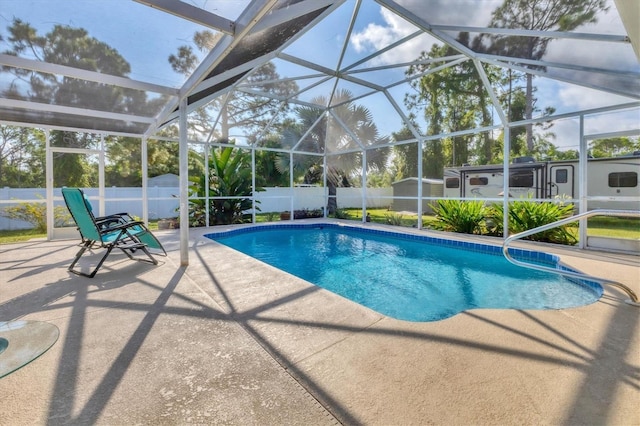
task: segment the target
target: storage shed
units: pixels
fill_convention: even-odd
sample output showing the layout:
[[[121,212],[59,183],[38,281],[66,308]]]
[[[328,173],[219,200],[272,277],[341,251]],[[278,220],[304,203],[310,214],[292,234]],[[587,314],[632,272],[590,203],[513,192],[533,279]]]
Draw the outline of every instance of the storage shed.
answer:
[[[148,186],[151,187],[157,186],[158,187],[172,187],[179,188],[179,176],[171,173],[156,176],[148,179]]]
[[[393,191],[393,203],[392,210],[397,211],[406,211],[417,212],[417,201],[414,199],[407,199],[403,197],[418,197],[418,187],[419,179],[416,177],[409,177],[392,183]],[[443,179],[438,179],[422,178],[422,197],[443,197]],[[434,200],[422,200],[422,209],[423,213],[431,214],[433,212],[429,205]]]

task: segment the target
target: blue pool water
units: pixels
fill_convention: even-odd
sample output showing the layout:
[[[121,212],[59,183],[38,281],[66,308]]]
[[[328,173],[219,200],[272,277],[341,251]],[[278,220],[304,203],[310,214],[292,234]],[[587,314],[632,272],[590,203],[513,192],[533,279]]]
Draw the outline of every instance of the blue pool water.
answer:
[[[586,305],[596,301],[602,296],[602,286],[593,282],[580,282],[564,278],[560,275],[536,271],[512,265],[501,255],[501,248],[473,243],[465,243],[425,236],[404,234],[332,224],[258,226],[205,235],[209,238],[393,318],[411,321],[431,321],[443,319],[472,308],[557,309]],[[543,253],[513,249],[512,255],[516,258],[552,266],[558,265],[557,257]]]

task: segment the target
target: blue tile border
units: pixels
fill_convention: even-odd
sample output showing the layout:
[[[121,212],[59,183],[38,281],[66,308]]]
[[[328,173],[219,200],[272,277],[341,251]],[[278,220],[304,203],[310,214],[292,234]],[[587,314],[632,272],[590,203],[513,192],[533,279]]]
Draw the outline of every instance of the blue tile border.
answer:
[[[343,224],[329,223],[306,223],[302,224],[277,224],[249,226],[230,230],[205,234],[203,236],[212,240],[247,233],[283,229],[289,230],[294,229],[332,228],[355,233],[368,234],[376,234],[400,239],[421,241],[426,243],[450,247],[458,249],[503,257],[502,247],[474,242],[469,242],[430,236],[361,227]],[[547,253],[536,251],[513,248],[509,248],[509,252],[513,258],[522,261],[529,262],[571,272],[579,272],[573,269],[561,264],[559,256]],[[595,281],[581,280],[567,277],[568,280],[576,284],[583,285],[596,292],[599,298],[604,292],[603,287]]]
[[[205,234],[204,237],[214,240],[221,238],[244,233],[283,229],[305,229],[320,228],[324,227],[343,230],[357,233],[382,235],[407,240],[415,240],[440,245],[458,248],[470,251],[481,252],[487,254],[502,256],[502,248],[498,246],[483,244],[474,242],[467,242],[423,235],[410,234],[378,229],[364,228],[339,224],[328,223],[324,224],[259,225],[240,228],[224,231]],[[540,252],[512,248],[508,250],[512,256],[519,259],[531,261],[535,261],[555,266],[559,260],[558,256]]]

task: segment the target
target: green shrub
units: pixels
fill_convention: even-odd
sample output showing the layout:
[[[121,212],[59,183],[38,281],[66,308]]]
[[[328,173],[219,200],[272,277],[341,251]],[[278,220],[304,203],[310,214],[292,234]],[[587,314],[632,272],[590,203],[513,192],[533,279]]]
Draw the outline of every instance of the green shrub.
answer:
[[[250,196],[253,192],[264,191],[260,186],[252,190],[251,167],[251,155],[246,151],[229,147],[213,147],[208,160],[209,169],[208,174],[189,177],[190,185],[189,190],[192,197],[189,204],[189,222],[191,227],[204,226],[207,221],[207,206],[209,217],[209,225],[232,224],[251,222],[252,214],[246,213],[254,207]],[[207,204],[206,197],[230,197],[209,199]],[[260,210],[256,205],[255,210]],[[209,187],[207,192],[207,183]]]
[[[432,225],[437,229],[454,232],[472,234],[481,234],[483,229],[483,225],[487,210],[482,201],[468,201],[445,199],[440,199],[430,205],[433,210],[437,220]]]
[[[23,202],[15,205],[0,209],[0,216],[12,219],[25,221],[32,224],[37,232],[45,233],[47,229],[46,210],[46,202]],[[54,218],[55,226],[61,226],[71,221],[71,217],[66,207],[57,205],[54,209]]]
[[[537,202],[522,200],[510,202],[508,224],[510,234],[515,234],[560,220],[569,217],[573,214],[574,208],[572,204],[565,205],[564,203],[548,202]],[[577,240],[570,229],[578,224],[576,223],[558,227],[523,238],[528,240],[573,245],[577,243]],[[503,236],[503,209],[502,204],[494,204],[488,208],[488,217],[490,218],[488,226],[488,230],[491,235]]]
[[[403,224],[403,215],[398,213],[389,213],[385,215],[387,225],[388,224],[398,226],[402,226]]]
[[[350,214],[348,211],[348,210],[342,208],[338,208],[334,210],[333,216],[334,218],[339,219],[348,219],[350,218]]]
[[[316,218],[320,218],[323,217],[323,213],[322,209],[300,209],[294,211],[294,219]]]

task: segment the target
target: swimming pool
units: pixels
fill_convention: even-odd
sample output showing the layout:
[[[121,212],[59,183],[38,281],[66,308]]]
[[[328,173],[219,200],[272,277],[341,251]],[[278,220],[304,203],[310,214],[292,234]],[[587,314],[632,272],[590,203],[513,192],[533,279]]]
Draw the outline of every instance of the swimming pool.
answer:
[[[560,309],[585,305],[595,302],[602,296],[603,290],[598,283],[568,279],[559,275],[522,268],[509,263],[501,254],[501,247],[430,237],[425,235],[407,234],[339,224],[298,224],[292,225],[261,225],[208,234],[207,237],[388,316],[406,321],[434,321],[446,318],[468,309],[479,308],[524,309]],[[558,257],[545,253],[515,249],[509,249],[513,256],[519,259],[560,268]]]

